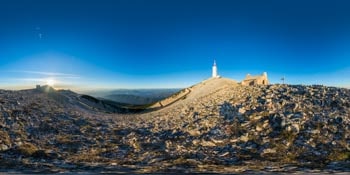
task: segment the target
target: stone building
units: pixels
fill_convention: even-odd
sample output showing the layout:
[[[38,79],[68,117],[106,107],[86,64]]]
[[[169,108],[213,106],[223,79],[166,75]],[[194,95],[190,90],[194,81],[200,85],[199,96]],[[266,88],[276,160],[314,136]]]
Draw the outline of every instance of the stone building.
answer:
[[[249,74],[247,74],[245,79],[240,83],[243,85],[249,86],[258,85],[268,85],[269,83],[268,79],[267,74],[265,71],[262,75],[252,76]]]

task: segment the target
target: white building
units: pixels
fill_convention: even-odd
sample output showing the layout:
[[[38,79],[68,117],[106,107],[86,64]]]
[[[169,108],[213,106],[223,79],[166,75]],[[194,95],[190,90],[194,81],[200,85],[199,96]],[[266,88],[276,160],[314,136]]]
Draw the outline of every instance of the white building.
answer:
[[[219,77],[217,71],[216,61],[214,59],[214,62],[212,68],[212,77],[215,78]]]

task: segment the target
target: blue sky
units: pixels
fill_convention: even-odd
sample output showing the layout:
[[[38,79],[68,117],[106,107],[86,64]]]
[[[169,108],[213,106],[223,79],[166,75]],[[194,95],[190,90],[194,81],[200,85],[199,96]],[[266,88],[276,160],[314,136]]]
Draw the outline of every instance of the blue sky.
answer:
[[[0,88],[21,88],[32,87],[36,84],[44,84],[49,79],[55,79],[57,87],[76,89],[115,88],[161,88],[186,87],[210,77],[213,59],[217,60],[219,75],[241,81],[247,73],[260,74],[266,71],[272,83],[281,83],[280,78],[285,76],[287,84],[321,84],[335,86],[350,87],[350,3],[346,1],[332,0],[326,1],[274,0],[210,0],[122,0],[101,0],[89,1],[53,0],[49,1],[39,0],[2,0],[0,7]]]

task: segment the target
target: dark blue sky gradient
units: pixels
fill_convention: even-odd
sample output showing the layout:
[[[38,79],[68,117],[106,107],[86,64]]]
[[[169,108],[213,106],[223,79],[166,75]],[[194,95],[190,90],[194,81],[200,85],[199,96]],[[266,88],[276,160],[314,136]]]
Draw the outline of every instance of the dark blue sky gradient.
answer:
[[[71,0],[29,1],[8,0],[0,2],[0,55],[1,65],[0,86],[8,87],[12,85],[22,86],[35,84],[46,76],[43,72],[69,74],[65,76],[50,75],[63,85],[61,86],[80,88],[120,88],[185,87],[210,77],[213,59],[217,60],[220,75],[241,81],[247,73],[258,74],[267,71],[271,81],[277,84],[284,75],[288,83],[299,84],[321,84],[350,87],[350,6],[350,2],[333,0],[325,1],[294,1],[228,0],[197,1],[183,0],[128,0],[120,1],[116,0],[76,1]]]

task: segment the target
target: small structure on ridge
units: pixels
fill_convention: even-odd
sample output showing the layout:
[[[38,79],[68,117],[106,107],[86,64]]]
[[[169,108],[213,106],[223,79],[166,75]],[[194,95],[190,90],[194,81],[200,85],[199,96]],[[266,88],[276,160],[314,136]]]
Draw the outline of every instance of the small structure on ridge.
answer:
[[[267,74],[265,71],[262,75],[252,76],[249,74],[247,74],[245,79],[240,83],[243,85],[249,86],[260,85],[268,85],[269,83],[268,79]]]

